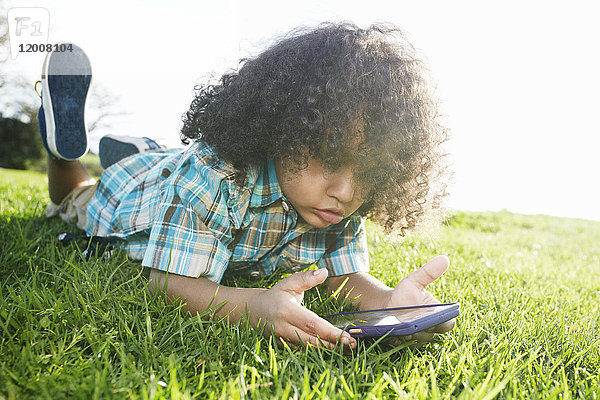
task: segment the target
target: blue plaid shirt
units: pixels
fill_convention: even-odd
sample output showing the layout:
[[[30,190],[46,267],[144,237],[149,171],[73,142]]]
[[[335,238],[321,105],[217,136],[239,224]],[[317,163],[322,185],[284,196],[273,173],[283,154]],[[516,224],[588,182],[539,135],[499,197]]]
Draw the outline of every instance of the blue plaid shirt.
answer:
[[[117,237],[125,240],[124,245],[130,258],[142,260],[142,265],[182,275],[207,278],[218,283],[225,272],[260,276],[269,275],[278,267],[293,271],[303,269],[315,263],[333,276],[368,270],[368,253],[363,218],[350,216],[337,224],[324,228],[313,228],[300,218],[282,192],[276,177],[274,162],[269,160],[264,166],[248,168],[246,185],[242,189],[234,181],[235,169],[215,155],[213,148],[198,141],[185,150],[165,150],[138,154],[125,159],[107,169],[100,178],[96,194],[87,205],[88,221],[86,230],[88,235]]]

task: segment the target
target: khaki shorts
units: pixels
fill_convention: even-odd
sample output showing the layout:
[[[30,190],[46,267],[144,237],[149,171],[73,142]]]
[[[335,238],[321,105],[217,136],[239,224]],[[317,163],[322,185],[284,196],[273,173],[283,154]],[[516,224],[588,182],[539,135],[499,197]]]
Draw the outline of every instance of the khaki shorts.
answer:
[[[98,182],[78,187],[69,193],[58,205],[53,203],[48,204],[46,208],[46,217],[50,218],[59,215],[61,219],[69,223],[75,223],[79,229],[86,231],[87,219],[87,204],[94,195],[97,189]]]

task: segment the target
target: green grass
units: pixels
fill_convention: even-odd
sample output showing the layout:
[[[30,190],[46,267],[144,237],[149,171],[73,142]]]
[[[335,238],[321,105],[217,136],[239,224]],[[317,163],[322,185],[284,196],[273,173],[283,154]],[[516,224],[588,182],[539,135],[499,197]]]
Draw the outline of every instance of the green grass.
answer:
[[[388,240],[373,225],[368,227],[373,274],[391,285],[438,253],[450,256],[452,267],[430,290],[442,301],[460,301],[462,312],[453,331],[418,349],[362,342],[352,355],[310,347],[305,349],[279,348],[247,326],[236,326],[191,316],[147,292],[139,263],[127,260],[121,252],[111,259],[82,261],[72,247],[59,247],[57,233],[77,229],[57,219],[45,220],[44,207],[48,200],[44,175],[0,169],[0,398],[298,398],[305,399],[328,398],[597,398],[599,394],[600,345],[600,222],[498,213],[459,213],[435,234],[408,237],[400,243]],[[307,291],[306,305],[319,314],[340,309],[337,301],[327,301],[324,288]],[[253,284],[271,285],[277,278]]]

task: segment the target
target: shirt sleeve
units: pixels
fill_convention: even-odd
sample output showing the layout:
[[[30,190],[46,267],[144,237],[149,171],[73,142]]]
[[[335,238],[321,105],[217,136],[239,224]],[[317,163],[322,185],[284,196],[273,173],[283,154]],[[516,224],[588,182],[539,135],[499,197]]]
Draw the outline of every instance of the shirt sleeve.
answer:
[[[191,165],[183,165],[171,175],[165,184],[154,220],[151,224],[148,244],[141,265],[190,277],[204,277],[218,283],[227,267],[231,253],[226,246],[232,241],[226,194],[220,189],[223,178],[211,170],[210,166],[194,166],[192,161]]]
[[[359,272],[369,272],[369,263],[367,241],[366,233],[363,219],[359,217],[353,217],[348,222],[342,231],[335,237],[322,258],[317,263],[318,268],[327,268],[330,276],[336,276]]]

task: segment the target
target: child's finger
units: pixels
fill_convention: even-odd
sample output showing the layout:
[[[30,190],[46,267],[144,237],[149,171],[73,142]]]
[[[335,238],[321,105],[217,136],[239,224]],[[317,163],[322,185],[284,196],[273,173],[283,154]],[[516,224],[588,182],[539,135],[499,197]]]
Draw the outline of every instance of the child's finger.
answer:
[[[323,346],[331,349],[341,345],[349,347],[356,347],[356,340],[351,338],[346,339],[344,336],[340,337],[339,335],[333,338],[323,337],[319,335],[315,335],[305,331],[295,326],[291,326],[286,331],[286,336],[295,342],[299,341],[305,344],[309,343],[315,346]]]
[[[449,258],[443,255],[441,255],[434,258],[419,269],[415,271],[408,275],[405,279],[409,279],[415,281],[419,285],[424,288],[425,288],[430,284],[440,277],[447,269],[449,265]]]
[[[317,345],[316,338],[324,342],[328,342],[335,345],[337,342],[341,341],[344,345],[355,346],[356,340],[353,338],[346,332],[334,326],[327,321],[308,309],[303,308],[294,319],[290,322],[292,327],[307,334],[314,341],[310,342]]]
[[[312,270],[295,273],[283,279],[275,285],[278,289],[299,294],[315,286],[324,282],[328,275],[327,269],[322,268],[317,270]]]
[[[284,332],[284,337],[286,337],[288,341],[290,341],[294,343],[311,344],[315,346],[323,346],[331,349],[336,347],[337,343],[336,341],[332,342],[316,336],[308,334],[308,333],[294,326],[289,326],[291,327]]]

